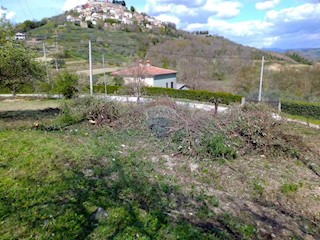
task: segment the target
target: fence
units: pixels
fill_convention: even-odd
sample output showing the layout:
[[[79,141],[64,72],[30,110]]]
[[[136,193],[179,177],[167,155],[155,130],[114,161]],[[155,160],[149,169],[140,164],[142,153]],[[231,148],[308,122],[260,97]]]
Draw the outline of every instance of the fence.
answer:
[[[248,103],[251,104],[255,104],[260,103],[265,104],[273,108],[278,110],[278,112],[281,112],[281,101],[277,100],[279,101],[261,101],[249,99],[247,99],[243,97],[241,103],[241,105],[244,105]]]

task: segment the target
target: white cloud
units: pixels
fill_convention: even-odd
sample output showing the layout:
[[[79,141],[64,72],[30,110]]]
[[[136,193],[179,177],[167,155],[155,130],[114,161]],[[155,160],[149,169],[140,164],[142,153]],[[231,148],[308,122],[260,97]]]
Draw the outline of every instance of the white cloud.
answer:
[[[62,9],[62,10],[66,11],[71,9],[75,7],[86,3],[88,1],[86,0],[66,0],[66,1],[63,6]]]
[[[162,6],[173,5],[183,5],[189,8],[195,8],[203,6],[206,2],[208,0],[196,0],[192,1],[188,0],[146,0],[146,6],[157,6],[164,5]]]
[[[14,18],[16,15],[16,13],[12,11],[8,11],[10,12],[7,12],[6,17],[6,19],[10,20]]]
[[[5,16],[5,18],[8,20],[12,20],[16,15],[17,14],[13,11],[9,11],[5,9],[0,8],[0,16],[6,15]]]
[[[180,19],[177,17],[169,15],[163,14],[156,16],[156,19],[160,20],[164,22],[171,22],[176,24],[177,26],[180,22]]]
[[[154,2],[153,4],[149,4],[146,8],[147,12],[151,12],[154,14],[165,13],[163,14],[171,13],[177,15],[189,15],[193,16],[197,14],[196,13],[195,10],[186,6],[181,4],[177,5],[176,4],[160,5],[154,5]]]
[[[259,10],[268,10],[273,8],[277,6],[280,2],[280,0],[269,0],[267,1],[259,2],[255,4],[256,9]]]
[[[286,22],[303,20],[315,18],[320,20],[320,4],[305,4],[300,6],[292,8],[283,9],[279,11],[272,10],[272,11],[267,12],[266,16],[268,20],[273,21],[286,21]]]
[[[240,2],[228,1],[212,1],[208,0],[206,4],[203,6],[203,10],[209,11],[215,13],[216,16],[220,18],[230,18],[235,17],[240,14],[240,9],[238,8],[242,7],[242,4]]]
[[[220,35],[227,36],[245,37],[258,35],[265,30],[271,26],[273,25],[270,23],[265,22],[256,20],[257,21],[251,21],[237,22],[231,23],[227,21],[223,20],[216,20],[215,18],[211,17],[208,20],[207,24],[190,24],[187,28],[187,30],[191,31],[199,29],[207,28],[212,31],[214,31]]]
[[[176,24],[178,28],[184,28],[192,23],[206,23],[208,18],[211,16],[213,16],[219,19],[227,19],[235,17],[240,14],[240,9],[243,5],[241,4],[240,0],[196,0],[192,1],[188,0],[146,0],[145,11],[148,14],[155,17],[160,16],[157,18],[173,19]]]
[[[225,19],[218,18],[217,13],[207,18],[206,22],[193,22],[184,28],[189,31],[202,30],[208,30],[212,34],[223,36],[233,41],[246,45],[257,47],[299,48],[308,47],[320,47],[320,2],[312,3],[311,2],[294,7],[286,8],[277,11],[275,10],[268,11],[261,20],[229,21]]]

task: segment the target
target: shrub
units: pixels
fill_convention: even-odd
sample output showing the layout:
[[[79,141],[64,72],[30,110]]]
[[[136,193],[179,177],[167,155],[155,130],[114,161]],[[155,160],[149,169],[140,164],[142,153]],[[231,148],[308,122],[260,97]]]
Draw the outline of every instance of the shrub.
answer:
[[[280,188],[281,192],[285,194],[289,194],[291,193],[298,192],[296,191],[300,188],[298,187],[302,187],[302,183],[297,184],[293,183],[284,183]]]
[[[200,90],[180,90],[168,88],[152,87],[146,87],[145,86],[144,91],[148,96],[166,96],[174,98],[179,98],[207,102],[211,102],[215,99],[216,99],[221,103],[225,104],[229,104],[233,102],[241,102],[241,96],[230,94],[232,93],[218,92],[212,92]]]
[[[110,94],[114,94],[118,92],[121,88],[122,87],[117,86],[113,86],[107,85],[107,93]],[[104,85],[96,85],[98,86],[94,86],[94,92],[104,93],[105,89]]]
[[[79,79],[78,75],[71,73],[67,71],[62,71],[64,72],[60,72],[55,78],[55,84],[54,91],[55,91],[62,94],[66,99],[70,99],[75,97],[77,95],[78,91],[78,79]]]
[[[315,119],[320,120],[320,103],[297,102],[291,101],[283,101],[281,104],[281,110],[286,113],[294,115],[303,116],[303,117]]]
[[[95,101],[91,98],[75,98],[77,99],[68,100],[62,105],[61,109],[61,113],[56,120],[56,123],[61,127],[67,126],[70,125],[84,121],[87,117],[87,113],[89,108],[91,108]]]
[[[223,136],[219,134],[212,136],[207,136],[203,139],[202,144],[204,148],[204,149],[209,155],[210,156],[217,158],[230,159],[235,159],[237,154],[236,153],[235,149],[234,149],[226,144]]]

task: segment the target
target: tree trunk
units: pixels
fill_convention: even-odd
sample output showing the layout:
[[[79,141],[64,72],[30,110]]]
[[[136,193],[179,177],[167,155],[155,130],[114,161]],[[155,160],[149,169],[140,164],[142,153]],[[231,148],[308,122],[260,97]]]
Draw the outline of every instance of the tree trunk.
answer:
[[[218,112],[218,101],[215,101],[214,104],[214,111],[213,115],[216,116]]]

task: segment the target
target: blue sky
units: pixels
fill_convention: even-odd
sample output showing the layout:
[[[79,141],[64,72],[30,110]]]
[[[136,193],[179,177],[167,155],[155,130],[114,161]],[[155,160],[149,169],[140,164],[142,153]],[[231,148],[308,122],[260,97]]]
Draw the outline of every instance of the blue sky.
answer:
[[[203,30],[209,30],[210,33],[219,35],[241,44],[261,48],[281,48],[285,49],[292,48],[320,48],[320,0],[213,0],[141,0],[137,1],[131,0],[126,0],[127,7],[134,6],[140,12],[144,12],[161,20],[173,22],[177,24],[178,28],[190,31]],[[0,4],[8,9],[7,15],[12,21],[19,22],[29,19],[39,19],[58,14],[79,4],[86,2],[86,0],[54,0],[50,1],[36,0],[0,0]]]

